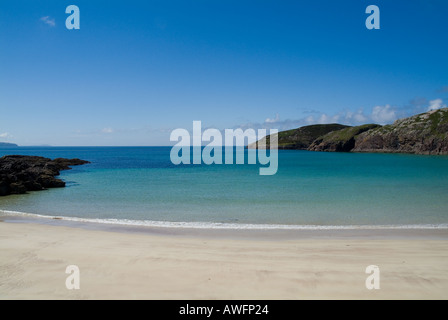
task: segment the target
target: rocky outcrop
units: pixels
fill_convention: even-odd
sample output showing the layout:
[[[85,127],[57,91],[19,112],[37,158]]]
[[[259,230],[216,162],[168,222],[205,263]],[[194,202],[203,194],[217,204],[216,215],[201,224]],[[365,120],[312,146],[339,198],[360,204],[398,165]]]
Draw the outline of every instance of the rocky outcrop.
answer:
[[[278,133],[278,141],[279,149],[304,149],[312,151],[355,152],[411,153],[416,154],[443,155],[448,154],[448,108],[442,108],[399,120],[390,125],[381,126],[376,124],[369,124],[352,127],[336,124],[307,126]],[[266,141],[269,148],[270,135],[255,143],[248,146],[248,148],[257,148],[257,143]]]
[[[299,128],[281,132],[278,133],[278,149],[287,149],[306,150],[312,143],[315,139],[328,133],[346,128],[349,126],[338,124],[319,124],[317,125],[312,125],[301,127]],[[248,145],[248,149],[253,149],[257,148],[259,142],[264,143],[268,149],[270,145],[270,136],[265,137],[258,142]]]
[[[318,138],[309,146],[308,150],[313,151],[319,151],[342,152],[347,152],[352,151],[360,134],[367,131],[377,128],[382,126],[375,124],[367,124],[360,126],[350,127],[340,130],[331,132],[323,136]]]
[[[370,130],[359,135],[357,138],[355,146],[351,151],[358,152],[385,152],[402,153],[425,154],[435,155],[448,154],[448,108],[444,108],[427,112],[407,118],[398,120],[392,124]]]
[[[53,160],[43,157],[31,156],[11,155],[0,158],[0,196],[25,193],[31,191],[43,190],[49,188],[65,187],[65,182],[54,177],[59,175],[61,170],[69,170],[71,166],[82,165],[90,162],[78,159],[70,159],[58,158]]]

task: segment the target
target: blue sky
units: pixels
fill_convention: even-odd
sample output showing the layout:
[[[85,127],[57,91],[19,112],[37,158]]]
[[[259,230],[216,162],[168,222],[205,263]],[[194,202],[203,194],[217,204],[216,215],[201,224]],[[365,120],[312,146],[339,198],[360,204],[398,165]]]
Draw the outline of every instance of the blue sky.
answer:
[[[283,130],[315,123],[338,122],[352,125],[371,122],[389,123],[398,118],[444,106],[448,103],[448,2],[443,0],[381,1],[299,1],[235,0],[86,1],[82,0],[58,1],[5,0],[0,2],[0,140],[26,145],[48,144],[57,146],[90,145],[168,145],[170,132],[176,128],[192,129],[192,120],[202,120],[203,127],[228,128],[276,128]],[[65,8],[72,3],[80,8],[80,30],[67,30]],[[380,8],[380,30],[367,30],[365,8],[372,3]]]

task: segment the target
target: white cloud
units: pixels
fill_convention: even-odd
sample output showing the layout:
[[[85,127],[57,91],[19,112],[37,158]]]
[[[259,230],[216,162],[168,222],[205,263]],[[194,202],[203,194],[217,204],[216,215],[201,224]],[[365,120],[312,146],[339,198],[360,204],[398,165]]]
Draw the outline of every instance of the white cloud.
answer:
[[[368,120],[368,118],[364,113],[362,109],[357,110],[359,111],[354,112],[348,111],[345,115],[345,120],[349,123],[356,123],[354,124],[362,123],[366,123]]]
[[[322,124],[336,123],[339,121],[340,117],[340,115],[338,114],[332,116],[325,114],[321,114],[321,115],[318,120],[317,123]]]
[[[283,131],[297,128],[308,125],[337,123],[346,125],[355,126],[369,123],[386,124],[392,123],[400,117],[404,117],[409,115],[403,114],[395,107],[388,105],[383,106],[375,106],[370,113],[365,113],[361,107],[356,111],[344,111],[334,114],[321,113],[316,111],[312,115],[308,115],[302,118],[281,120],[277,113],[275,118],[266,118],[265,122],[259,123],[254,122],[242,124],[234,127],[235,128],[240,128],[244,130],[249,128],[256,129],[278,129],[279,131]]]
[[[277,112],[275,118],[271,119],[272,118],[266,118],[265,123],[275,123],[279,121],[279,115]]]
[[[55,19],[53,18],[48,17],[50,16],[43,16],[45,17],[41,17],[40,20],[44,22],[46,24],[52,27],[55,27],[56,23],[55,24]]]
[[[313,124],[315,122],[313,116],[309,116],[305,118],[305,122],[308,124]]]
[[[113,128],[107,127],[108,128],[103,128],[101,131],[101,132],[106,134],[110,134],[114,132]]]
[[[0,133],[0,138],[4,138],[7,139],[12,137],[12,135],[7,132],[3,132],[5,133]]]
[[[389,105],[384,105],[386,106],[375,106],[372,111],[371,118],[375,123],[384,124],[390,123],[398,119],[395,109]]]
[[[372,115],[368,115],[364,113],[363,109],[359,108],[356,112],[348,111],[341,112],[332,115],[324,113],[321,113],[315,116],[308,116],[303,120],[308,124],[321,124],[338,123],[355,126],[367,123],[372,122]]]
[[[427,110],[428,111],[436,110],[441,108],[445,108],[448,106],[445,104],[443,104],[443,100],[441,99],[437,99],[429,101],[429,106]]]

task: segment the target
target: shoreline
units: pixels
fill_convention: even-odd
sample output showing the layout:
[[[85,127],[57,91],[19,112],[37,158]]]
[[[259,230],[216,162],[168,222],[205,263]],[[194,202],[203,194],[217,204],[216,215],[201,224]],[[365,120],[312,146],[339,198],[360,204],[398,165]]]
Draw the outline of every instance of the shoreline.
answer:
[[[0,210],[0,222],[15,223],[27,223],[75,228],[123,233],[133,233],[155,235],[180,236],[206,238],[210,237],[228,239],[273,240],[335,238],[370,239],[421,239],[448,240],[448,225],[437,226],[431,225],[376,226],[372,225],[366,226],[314,226],[293,225],[279,228],[273,227],[263,228],[267,225],[258,225],[260,228],[240,228],[226,227],[211,228],[207,227],[193,227],[186,225],[175,226],[177,223],[171,223],[158,225],[129,223],[117,221],[109,222],[103,219],[86,219],[58,216],[50,216]]]

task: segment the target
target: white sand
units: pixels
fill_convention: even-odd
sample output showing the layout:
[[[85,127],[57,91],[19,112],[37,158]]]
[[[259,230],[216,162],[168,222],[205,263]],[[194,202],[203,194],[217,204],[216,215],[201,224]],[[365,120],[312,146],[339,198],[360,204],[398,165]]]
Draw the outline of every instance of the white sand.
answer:
[[[175,236],[133,233],[124,233],[28,223],[12,223],[0,222],[0,299],[317,299],[448,299],[448,240],[386,239],[306,239],[283,240],[278,238],[271,240],[247,239],[235,240],[224,238]],[[367,290],[365,286],[365,268],[369,265],[378,265],[380,269],[380,290]],[[65,284],[66,276],[65,270],[68,265],[79,266],[81,288],[77,290],[67,290]]]

